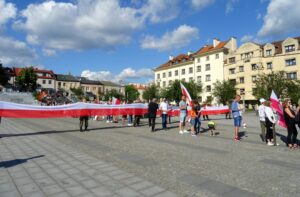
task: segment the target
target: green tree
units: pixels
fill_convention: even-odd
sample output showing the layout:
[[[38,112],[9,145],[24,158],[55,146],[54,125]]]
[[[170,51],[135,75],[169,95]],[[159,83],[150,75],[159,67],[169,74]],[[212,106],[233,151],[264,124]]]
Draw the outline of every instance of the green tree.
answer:
[[[170,100],[175,100],[173,101],[179,102],[181,98],[182,94],[181,88],[180,86],[180,82],[185,86],[189,93],[192,99],[196,99],[198,95],[202,93],[202,84],[200,83],[196,83],[193,81],[187,82],[176,80],[174,82],[170,84],[167,88],[161,89],[160,95],[162,98],[166,98]]]
[[[154,84],[151,85],[145,89],[146,90],[142,93],[144,94],[142,95],[144,100],[148,101],[153,99],[154,98],[159,98],[159,91],[158,87]]]
[[[235,85],[232,81],[224,81],[226,80],[221,81],[217,80],[218,81],[214,83],[214,87],[212,91],[212,95],[216,97],[220,103],[224,104],[225,105],[227,101],[229,101],[234,98],[235,94],[236,94]]]
[[[0,64],[0,85],[1,85],[5,86],[8,82],[9,78],[3,67],[1,63]]]
[[[84,94],[84,93],[81,87],[77,87],[79,88],[70,88],[70,89],[75,95],[78,99],[82,99],[82,98]]]
[[[125,88],[125,100],[128,102],[132,102],[137,99],[138,99],[140,94],[136,88],[132,85],[126,85]]]
[[[257,99],[262,98],[269,98],[271,94],[272,90],[274,90],[274,91],[278,97],[282,97],[283,98],[288,97],[287,86],[292,85],[291,80],[287,79],[284,71],[280,71],[278,72],[272,72],[269,74],[264,74],[258,75],[257,79],[255,82],[256,87],[254,92],[253,93],[253,94]]]
[[[33,91],[35,90],[37,85],[36,80],[37,82],[37,76],[35,72],[33,67],[27,67],[22,69],[19,76],[17,76],[16,81],[18,85],[21,89],[22,90],[29,91]]]
[[[120,93],[120,92],[115,89],[111,89],[111,90],[105,93],[104,96],[104,100],[107,101],[113,98],[113,97],[117,98],[121,100],[124,98],[124,95]]]
[[[288,97],[292,100],[293,103],[297,103],[300,98],[300,80],[288,80],[287,83],[287,87],[286,89]]]

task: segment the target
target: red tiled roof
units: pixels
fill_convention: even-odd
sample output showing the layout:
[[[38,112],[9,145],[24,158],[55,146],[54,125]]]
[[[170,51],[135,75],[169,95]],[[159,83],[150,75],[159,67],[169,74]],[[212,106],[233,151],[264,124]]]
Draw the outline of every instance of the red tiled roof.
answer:
[[[47,73],[53,76],[54,76],[54,74],[52,70],[43,70],[36,68],[34,68],[34,72],[37,73]],[[21,71],[22,71],[23,68],[12,67],[14,68],[13,69],[15,73],[16,76],[19,76]],[[43,77],[39,76],[37,77],[41,78]],[[51,78],[53,78],[52,76]]]
[[[196,55],[205,53],[220,49],[222,49],[225,45],[227,42],[220,42],[216,47],[212,47],[214,46],[212,45],[205,46],[198,50],[195,54]]]
[[[188,61],[189,61],[189,60],[191,56],[190,54],[190,56],[185,54],[181,54],[175,57],[171,60],[170,60],[167,62],[159,66],[158,68],[163,68],[167,67],[176,62],[181,63],[183,63],[183,60]]]

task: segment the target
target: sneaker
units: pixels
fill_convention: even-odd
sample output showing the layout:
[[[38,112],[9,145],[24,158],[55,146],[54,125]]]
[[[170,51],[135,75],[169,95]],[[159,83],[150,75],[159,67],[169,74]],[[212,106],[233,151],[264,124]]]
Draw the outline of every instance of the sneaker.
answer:
[[[109,120],[107,120],[106,123],[109,123]]]
[[[234,141],[240,141],[240,139],[241,138],[238,137],[234,138]]]
[[[184,134],[184,132],[180,130],[179,133],[180,134]]]
[[[195,134],[191,134],[192,137],[196,137],[196,135]]]
[[[184,130],[183,133],[190,133],[186,130]]]
[[[274,146],[274,143],[270,142],[268,142],[267,145],[270,146]]]

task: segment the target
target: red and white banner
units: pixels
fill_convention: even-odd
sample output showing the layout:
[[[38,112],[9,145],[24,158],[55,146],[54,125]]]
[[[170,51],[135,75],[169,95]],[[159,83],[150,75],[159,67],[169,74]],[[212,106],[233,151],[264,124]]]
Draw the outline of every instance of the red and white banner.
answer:
[[[271,103],[271,107],[276,111],[279,116],[279,117],[278,123],[281,127],[286,128],[288,127],[286,126],[284,118],[282,105],[281,105],[277,96],[273,90],[272,91],[270,99]]]
[[[147,113],[148,109],[148,105],[139,103],[134,104],[118,105],[97,104],[85,103],[78,103],[56,106],[42,106],[28,105],[5,102],[0,101],[0,117],[21,118],[50,118],[69,117],[88,116],[92,116],[99,115],[97,116],[114,115],[128,115],[126,114],[135,115],[142,115]]]
[[[135,104],[113,105],[102,104],[80,103],[71,104],[55,106],[42,106],[19,104],[13,103],[0,101],[0,117],[17,118],[51,118],[68,117],[91,116],[121,115],[145,115],[148,111],[148,104],[137,103]],[[201,115],[213,115],[229,113],[231,112],[227,106],[219,107],[207,107],[202,110]],[[179,116],[180,112],[179,107],[171,110],[167,113],[171,116]],[[160,111],[158,111],[158,115],[160,115]]]

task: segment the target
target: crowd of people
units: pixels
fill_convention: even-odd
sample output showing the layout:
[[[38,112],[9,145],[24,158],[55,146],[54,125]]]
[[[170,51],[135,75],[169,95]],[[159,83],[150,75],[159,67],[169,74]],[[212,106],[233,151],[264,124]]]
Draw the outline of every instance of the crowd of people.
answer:
[[[197,99],[189,103],[186,101],[186,97],[182,95],[180,102],[178,103],[179,111],[179,134],[183,134],[187,133],[194,137],[201,132],[201,115],[203,118],[203,120],[209,120],[208,124],[208,130],[213,137],[216,133],[216,123],[207,117],[202,115],[201,114],[203,107],[199,103]],[[260,135],[263,142],[270,146],[275,146],[279,145],[276,141],[275,125],[278,117],[271,107],[271,102],[261,98],[260,101],[260,105],[258,108],[258,113],[261,129]],[[287,139],[286,144],[291,149],[298,149],[297,140],[297,131],[296,124],[298,123],[300,128],[299,115],[300,117],[300,107],[293,109],[290,100],[285,100],[283,103],[283,110],[284,120],[287,127]],[[148,105],[148,120],[149,130],[153,132],[157,131],[156,126],[156,117],[160,114],[161,118],[162,130],[168,130],[168,119],[169,112],[173,107],[163,98],[159,104],[157,99],[152,99]],[[236,95],[233,101],[230,105],[230,113],[226,115],[226,119],[233,117],[234,133],[234,141],[240,141],[240,127],[243,126],[243,114],[244,108],[240,103],[241,97],[240,95]],[[124,126],[127,119],[128,126],[139,126],[142,115],[122,115],[122,122]],[[83,131],[83,124],[85,130],[87,130],[88,124],[88,117],[80,117],[80,131]],[[117,122],[118,118],[115,116],[106,116],[107,122]],[[300,99],[298,105],[300,106]]]

